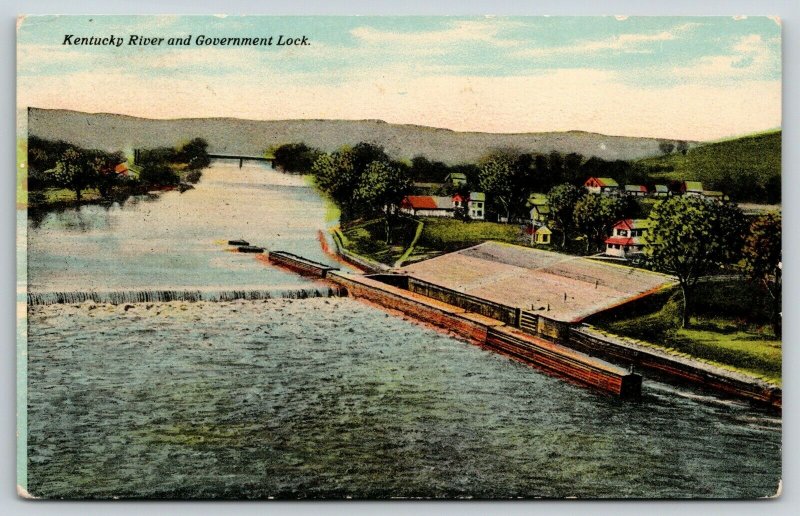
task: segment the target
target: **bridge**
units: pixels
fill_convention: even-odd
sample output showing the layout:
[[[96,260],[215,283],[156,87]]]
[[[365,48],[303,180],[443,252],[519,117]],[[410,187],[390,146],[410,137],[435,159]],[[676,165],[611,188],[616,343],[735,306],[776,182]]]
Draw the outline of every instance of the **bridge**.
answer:
[[[272,163],[275,159],[274,157],[260,156],[251,156],[231,154],[208,154],[209,159],[226,159],[239,160],[239,167],[242,168],[244,160],[253,161],[263,161]]]

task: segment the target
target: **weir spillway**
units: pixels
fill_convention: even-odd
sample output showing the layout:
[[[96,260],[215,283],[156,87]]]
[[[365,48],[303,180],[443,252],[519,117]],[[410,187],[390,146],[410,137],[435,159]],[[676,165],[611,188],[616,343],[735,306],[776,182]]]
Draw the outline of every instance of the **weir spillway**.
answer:
[[[302,299],[321,297],[334,297],[346,295],[344,289],[334,284],[313,284],[308,286],[287,288],[211,289],[152,289],[132,290],[28,292],[27,297],[27,305],[78,304],[88,302],[114,304],[181,301],[186,302],[219,302],[239,300]]]

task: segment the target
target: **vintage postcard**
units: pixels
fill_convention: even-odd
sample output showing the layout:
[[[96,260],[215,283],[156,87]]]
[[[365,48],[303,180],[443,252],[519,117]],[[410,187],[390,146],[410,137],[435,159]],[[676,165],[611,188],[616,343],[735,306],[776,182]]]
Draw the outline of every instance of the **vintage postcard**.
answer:
[[[778,17],[278,17],[252,16],[20,16],[18,23],[18,492],[25,497],[45,499],[262,499],[773,498],[781,493],[782,383],[781,308],[781,23]]]

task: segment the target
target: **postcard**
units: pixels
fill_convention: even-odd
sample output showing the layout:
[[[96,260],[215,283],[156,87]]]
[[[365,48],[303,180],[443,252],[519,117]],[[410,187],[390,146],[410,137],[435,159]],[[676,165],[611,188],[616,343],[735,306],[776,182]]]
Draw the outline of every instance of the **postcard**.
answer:
[[[23,15],[17,21],[18,493],[34,499],[743,499],[774,498],[781,493],[782,386],[781,293],[781,23],[778,17],[341,17]]]

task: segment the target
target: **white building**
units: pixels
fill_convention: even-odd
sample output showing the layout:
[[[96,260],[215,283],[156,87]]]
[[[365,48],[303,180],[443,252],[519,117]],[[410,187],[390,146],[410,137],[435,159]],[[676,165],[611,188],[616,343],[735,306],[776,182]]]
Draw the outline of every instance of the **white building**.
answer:
[[[606,248],[605,255],[626,258],[630,258],[642,254],[646,244],[644,238],[650,223],[648,219],[627,219],[617,222],[612,229],[612,235],[605,240]]]

